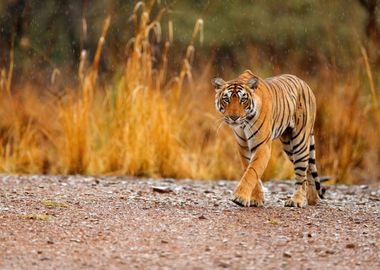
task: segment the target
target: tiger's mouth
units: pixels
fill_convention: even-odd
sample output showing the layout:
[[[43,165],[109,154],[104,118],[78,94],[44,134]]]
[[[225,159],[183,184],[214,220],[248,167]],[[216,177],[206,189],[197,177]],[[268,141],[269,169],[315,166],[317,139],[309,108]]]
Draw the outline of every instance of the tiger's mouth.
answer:
[[[246,121],[245,122],[245,117],[243,117],[235,118],[235,119],[228,116],[226,116],[225,115],[224,120],[228,125],[235,127],[244,125]]]

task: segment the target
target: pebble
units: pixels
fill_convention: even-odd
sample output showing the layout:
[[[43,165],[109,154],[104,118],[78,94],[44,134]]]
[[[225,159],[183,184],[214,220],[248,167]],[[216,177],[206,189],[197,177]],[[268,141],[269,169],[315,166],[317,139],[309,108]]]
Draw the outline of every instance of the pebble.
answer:
[[[283,253],[283,255],[284,257],[288,258],[292,257],[291,253],[290,253],[286,251]]]
[[[222,262],[219,262],[218,266],[224,268],[229,268],[230,266],[230,264],[226,262],[220,261]]]
[[[153,186],[152,189],[154,192],[163,193],[170,193],[174,191],[169,187],[159,186],[158,186]]]

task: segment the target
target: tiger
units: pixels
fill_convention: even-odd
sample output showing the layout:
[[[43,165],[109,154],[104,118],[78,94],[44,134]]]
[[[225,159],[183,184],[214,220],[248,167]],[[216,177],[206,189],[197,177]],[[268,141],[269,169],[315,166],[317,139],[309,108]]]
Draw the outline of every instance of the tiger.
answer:
[[[284,201],[284,207],[304,207],[308,205],[316,205],[323,197],[323,193],[319,179],[316,164],[316,156],[314,132],[314,124],[316,117],[316,99],[311,89],[306,82],[294,75],[286,74],[262,79],[249,70],[246,70],[235,79],[226,81],[221,78],[215,78],[211,81],[215,91],[215,108],[221,114],[224,121],[233,131],[239,149],[240,157],[245,169],[243,175],[233,193],[232,201],[242,207],[254,206],[259,207],[264,205],[264,193],[261,178],[267,166],[271,154],[272,140],[280,139],[284,151],[294,165],[295,179],[295,189],[291,197]]]

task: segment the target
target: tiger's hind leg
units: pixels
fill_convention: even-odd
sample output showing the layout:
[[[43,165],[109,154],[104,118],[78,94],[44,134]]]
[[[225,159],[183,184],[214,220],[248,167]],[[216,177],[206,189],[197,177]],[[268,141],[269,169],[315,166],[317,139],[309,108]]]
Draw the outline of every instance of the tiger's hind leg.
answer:
[[[294,165],[295,174],[296,178],[296,189],[294,193],[291,198],[285,201],[285,207],[305,207],[307,202],[307,190],[308,186],[307,177],[307,172],[309,164],[309,152],[310,154],[309,145],[309,140],[304,137],[298,142],[288,136],[281,138],[284,148],[284,150]]]
[[[310,153],[309,157],[308,180],[307,198],[309,206],[310,205],[316,205],[320,200],[323,196],[321,186],[318,175],[316,164],[315,144],[314,135],[312,134],[310,138],[310,149],[309,147]]]
[[[320,200],[320,198],[316,189],[316,183],[309,170],[308,169],[307,178],[307,184],[308,182],[307,191],[307,201],[308,205],[316,205]]]

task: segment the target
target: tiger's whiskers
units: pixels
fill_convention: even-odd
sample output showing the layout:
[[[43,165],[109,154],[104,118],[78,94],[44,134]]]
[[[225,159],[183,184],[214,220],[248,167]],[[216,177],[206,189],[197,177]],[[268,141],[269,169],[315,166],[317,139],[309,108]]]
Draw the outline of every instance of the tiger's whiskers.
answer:
[[[224,118],[218,118],[216,122],[218,125],[216,129],[216,134],[219,135],[219,132],[223,124],[225,124]]]

